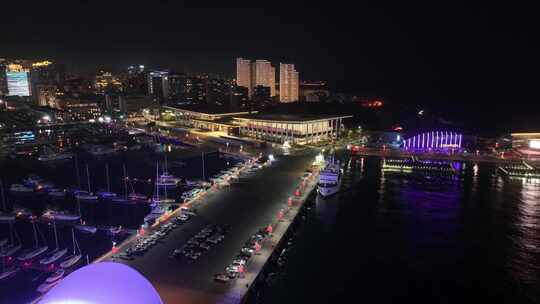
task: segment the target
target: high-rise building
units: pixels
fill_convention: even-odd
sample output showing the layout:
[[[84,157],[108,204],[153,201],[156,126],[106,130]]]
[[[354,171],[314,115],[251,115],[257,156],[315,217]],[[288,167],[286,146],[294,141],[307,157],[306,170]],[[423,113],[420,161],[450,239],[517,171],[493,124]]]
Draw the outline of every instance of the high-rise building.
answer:
[[[248,90],[249,97],[253,97],[254,93],[254,87],[259,86],[270,87],[270,92],[272,97],[276,95],[275,84],[275,68],[272,66],[270,61],[264,60],[256,60],[254,63],[252,60],[243,58],[237,58],[237,85],[247,88]]]
[[[294,102],[299,100],[299,73],[295,69],[294,64],[288,64],[280,63],[280,102]]]
[[[270,87],[270,93],[271,97],[276,96],[275,87],[275,69],[268,60],[256,60],[254,64],[254,82],[252,88],[257,86]]]
[[[148,73],[148,95],[153,96],[159,99],[166,99],[168,96],[168,91],[169,87],[168,80],[168,71],[153,71]]]
[[[244,87],[248,89],[248,95],[251,96],[252,94],[253,85],[252,80],[252,63],[250,59],[238,58],[237,57],[236,68],[237,68],[236,72],[236,82],[238,86]]]

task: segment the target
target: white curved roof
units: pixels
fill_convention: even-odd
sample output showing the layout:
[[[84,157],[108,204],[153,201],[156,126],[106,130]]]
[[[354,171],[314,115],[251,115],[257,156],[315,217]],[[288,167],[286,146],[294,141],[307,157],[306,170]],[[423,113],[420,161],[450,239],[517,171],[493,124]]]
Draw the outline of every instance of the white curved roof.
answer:
[[[77,270],[67,276],[57,285],[50,290],[39,302],[39,304],[63,304],[67,303],[88,304],[116,304],[120,303],[141,304],[163,304],[157,292],[148,280],[135,270],[128,266],[120,263],[104,262],[87,265]]]

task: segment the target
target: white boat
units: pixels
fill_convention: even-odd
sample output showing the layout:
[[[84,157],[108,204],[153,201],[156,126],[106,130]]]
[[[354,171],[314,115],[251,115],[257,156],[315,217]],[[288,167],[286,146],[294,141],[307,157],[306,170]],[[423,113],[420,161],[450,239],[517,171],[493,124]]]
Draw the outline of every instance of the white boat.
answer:
[[[14,222],[16,217],[15,214],[1,213],[0,211],[0,223],[7,223]],[[0,247],[2,246],[4,245],[0,245]]]
[[[46,245],[39,247],[38,244],[39,244],[38,239],[38,229],[35,223],[35,217],[32,217],[32,224],[34,235],[34,239],[35,245],[33,249],[30,249],[24,252],[17,257],[17,260],[22,261],[27,261],[37,257],[47,251],[49,247]]]
[[[76,199],[84,201],[96,201],[100,198],[96,195],[92,194],[87,191],[76,191],[75,196]]]
[[[41,293],[45,293],[47,292],[55,286],[61,281],[59,280],[57,280],[50,283],[45,282],[38,286],[37,291]]]
[[[34,188],[29,187],[21,184],[12,184],[10,187],[10,191],[16,193],[30,193],[34,192]]]
[[[9,245],[1,250],[0,253],[0,257],[12,256],[22,248],[22,245],[18,244],[20,245]]]
[[[166,172],[161,175],[160,175],[156,181],[156,185],[162,187],[176,187],[180,181],[180,179],[173,176]]]
[[[123,198],[114,198],[110,201],[114,204],[123,205],[132,205],[136,204],[136,201],[134,200]]]
[[[22,261],[27,261],[32,259],[40,255],[48,250],[48,246],[41,246],[43,247],[38,247],[36,248],[23,253],[17,257],[17,260]]]
[[[133,192],[134,193],[129,194],[128,197],[130,200],[135,201],[148,201],[148,196],[141,194]]]
[[[61,268],[60,268],[49,276],[45,281],[47,283],[51,283],[56,281],[63,277],[65,273],[65,270]]]
[[[73,249],[73,255],[72,255],[67,258],[61,263],[60,262],[60,267],[66,269],[64,268],[69,268],[76,264],[82,257],[82,255],[77,241],[75,237],[74,229],[72,229]]]
[[[61,258],[67,253],[67,249],[63,249],[57,251],[53,254],[40,260],[40,264],[47,265],[55,262]]]
[[[319,176],[318,187],[318,192],[321,196],[326,197],[330,196],[338,192],[341,184],[342,172],[339,161],[335,162],[332,156],[332,159],[328,161],[324,169],[320,172]]]
[[[97,227],[93,226],[90,226],[85,224],[81,224],[79,225],[75,225],[75,229],[79,230],[80,231],[85,233],[89,233],[93,234],[97,232]]]
[[[10,268],[12,269],[4,270],[4,271],[0,273],[0,280],[3,280],[8,278],[16,274],[19,270],[19,268]]]
[[[122,232],[122,226],[117,226],[119,227],[112,227],[108,228],[107,233],[111,235],[116,235]]]
[[[80,216],[62,211],[47,210],[42,216],[42,218],[47,220],[66,221],[72,221],[79,220]]]
[[[53,152],[49,153],[43,154],[38,157],[38,160],[44,162],[56,161],[67,160],[71,159],[73,156],[73,154],[71,153],[58,153]]]
[[[43,180],[42,178],[36,175],[30,175],[25,179],[23,179],[24,186],[25,185],[29,187],[37,187]]]
[[[72,255],[70,256],[64,261],[60,264],[61,267],[65,269],[65,268],[69,268],[76,264],[82,257],[82,255],[80,254],[75,254],[77,255]]]
[[[66,195],[66,191],[62,189],[52,188],[47,191],[47,194],[52,197],[59,198],[64,198]]]
[[[95,194],[97,194],[97,196],[107,199],[113,198],[118,196],[117,195],[117,194],[112,192],[106,191],[99,191]]]
[[[85,144],[81,145],[81,148],[92,155],[98,157],[116,153],[117,151],[113,148],[98,145],[90,144]]]

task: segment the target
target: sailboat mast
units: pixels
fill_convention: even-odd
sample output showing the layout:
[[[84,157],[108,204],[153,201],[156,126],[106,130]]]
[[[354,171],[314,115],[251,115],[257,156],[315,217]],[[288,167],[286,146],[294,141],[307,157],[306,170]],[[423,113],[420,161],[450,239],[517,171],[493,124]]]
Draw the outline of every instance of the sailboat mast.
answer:
[[[75,239],[74,228],[72,228],[72,232],[73,248],[73,255],[75,255],[76,251]]]
[[[77,184],[78,187],[81,188],[81,182],[79,169],[77,156],[75,155],[74,161],[75,161],[76,176]]]
[[[55,238],[56,249],[58,249],[59,248],[58,239],[56,225],[56,221],[53,220],[53,226]]]
[[[34,234],[35,248],[39,247],[38,246],[37,231],[35,223],[34,219],[33,221],[32,219],[32,223]]]
[[[86,165],[87,180],[88,192],[92,193],[91,192],[90,183],[89,168],[87,163]]]
[[[125,164],[123,165],[124,181],[124,195],[126,199],[128,197],[127,180],[128,176],[127,178],[127,172]]]
[[[3,211],[7,211],[6,206],[4,190],[2,179],[0,177],[0,195],[1,195]]]
[[[106,165],[106,176],[107,188],[107,192],[110,192],[110,184],[109,171],[109,167],[107,162]]]

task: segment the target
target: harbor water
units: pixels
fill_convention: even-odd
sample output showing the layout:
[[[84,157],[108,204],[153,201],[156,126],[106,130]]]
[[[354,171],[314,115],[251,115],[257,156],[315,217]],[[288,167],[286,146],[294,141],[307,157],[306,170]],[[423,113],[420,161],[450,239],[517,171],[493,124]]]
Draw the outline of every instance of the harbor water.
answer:
[[[261,278],[255,303],[335,303],[348,302],[391,303],[460,303],[473,301],[483,303],[540,303],[540,184],[530,181],[508,179],[498,174],[495,164],[459,163],[459,175],[422,172],[402,173],[383,172],[381,159],[376,157],[348,157],[342,156],[346,164],[341,191],[335,196],[324,199],[319,196],[314,199],[284,250]]]

